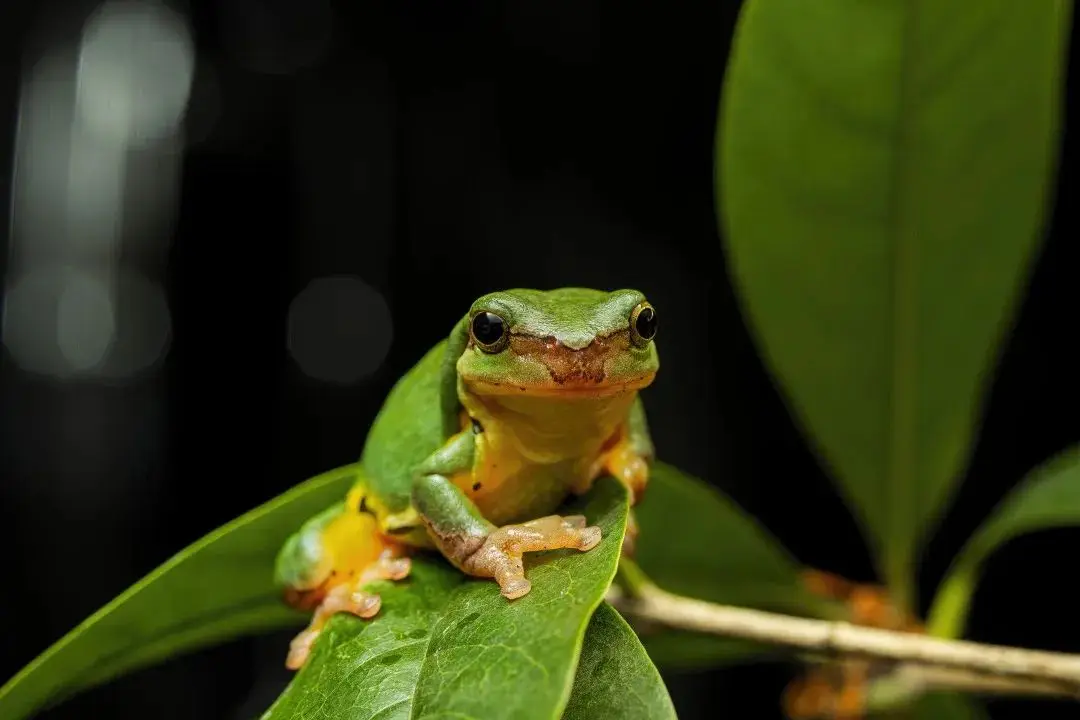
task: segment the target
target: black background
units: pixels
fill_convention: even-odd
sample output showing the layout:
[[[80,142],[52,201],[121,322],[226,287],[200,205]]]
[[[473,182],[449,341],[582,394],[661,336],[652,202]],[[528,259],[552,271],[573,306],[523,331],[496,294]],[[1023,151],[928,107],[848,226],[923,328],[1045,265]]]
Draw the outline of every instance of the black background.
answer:
[[[663,372],[645,397],[662,457],[722,488],[768,525],[804,563],[868,581],[874,574],[854,523],[799,438],[751,345],[726,277],[713,209],[712,146],[719,89],[738,3],[730,2],[615,3],[587,0],[505,3],[336,3],[328,20],[320,19],[321,2],[194,2],[189,13],[199,54],[190,126],[201,131],[186,147],[179,206],[166,265],[159,266],[172,314],[172,345],[159,369],[126,383],[58,382],[20,370],[7,354],[0,369],[0,677],[5,679],[86,616],[191,540],[305,478],[353,459],[388,388],[484,292],[503,287],[630,286],[646,291],[660,311]],[[971,474],[922,559],[923,608],[953,553],[1004,492],[1029,468],[1080,438],[1076,318],[1080,256],[1074,241],[1076,169],[1074,123],[1068,126],[1050,234],[997,379]],[[288,679],[281,667],[288,633],[207,650],[122,679],[46,714],[47,718],[237,718],[258,716]],[[1080,532],[1058,529],[1019,538],[993,557],[975,602],[970,635],[981,641],[1080,651],[1074,580]],[[380,369],[355,385],[315,381],[290,356],[286,341],[290,302],[314,276],[356,275],[386,299],[394,338]],[[666,676],[681,717],[779,717],[778,698],[791,668],[765,665]],[[13,138],[21,68],[46,38],[77,30],[90,5],[9,2],[0,9],[0,137]],[[1074,706],[997,701],[989,705],[995,718],[1074,716]],[[226,16],[248,17],[260,7],[261,31],[250,36],[263,61],[238,53]],[[348,318],[354,333],[385,332],[377,319],[360,312]],[[12,144],[0,143],[2,167],[11,167]],[[1068,112],[1076,108],[1076,79],[1070,81]],[[0,187],[7,198],[11,176],[4,171]]]

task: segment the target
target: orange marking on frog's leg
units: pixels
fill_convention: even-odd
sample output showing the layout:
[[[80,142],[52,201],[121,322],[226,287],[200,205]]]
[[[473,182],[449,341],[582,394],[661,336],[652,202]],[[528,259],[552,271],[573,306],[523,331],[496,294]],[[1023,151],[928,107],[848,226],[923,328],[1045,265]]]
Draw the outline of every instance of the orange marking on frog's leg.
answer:
[[[624,428],[616,433],[604,443],[599,455],[591,467],[589,473],[570,489],[574,494],[581,495],[588,491],[597,477],[606,473],[618,479],[629,491],[631,505],[637,504],[643,497],[649,476],[649,464],[647,459],[635,450]]]
[[[328,523],[319,533],[320,564],[329,569],[324,579],[315,587],[286,589],[285,600],[294,607],[314,612],[309,625],[292,642],[286,664],[289,669],[297,669],[305,663],[314,642],[331,616],[339,612],[347,612],[363,618],[371,617],[378,612],[381,600],[377,595],[361,590],[362,586],[377,580],[399,580],[407,576],[411,568],[407,548],[382,534],[373,514],[359,510],[362,498],[354,492],[350,492],[345,511]]]

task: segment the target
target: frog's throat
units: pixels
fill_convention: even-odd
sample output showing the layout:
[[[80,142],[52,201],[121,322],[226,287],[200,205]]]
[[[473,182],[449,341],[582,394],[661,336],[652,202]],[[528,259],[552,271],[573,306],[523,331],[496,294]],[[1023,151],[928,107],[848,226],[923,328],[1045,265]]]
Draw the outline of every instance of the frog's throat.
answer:
[[[528,393],[492,395],[478,394],[463,386],[459,394],[465,414],[474,422],[473,431],[483,433],[485,452],[490,463],[504,470],[530,464],[546,465],[554,462],[587,458],[591,462],[625,422],[637,392],[629,390],[605,397],[574,395],[547,396]]]

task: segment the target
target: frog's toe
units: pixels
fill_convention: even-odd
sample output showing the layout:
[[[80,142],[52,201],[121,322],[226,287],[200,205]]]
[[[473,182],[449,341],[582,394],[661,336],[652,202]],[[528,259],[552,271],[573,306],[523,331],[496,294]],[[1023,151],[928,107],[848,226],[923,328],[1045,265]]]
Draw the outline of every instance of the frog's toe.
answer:
[[[515,577],[507,580],[500,584],[500,591],[503,596],[511,600],[519,598],[527,594],[531,589],[531,582],[524,577]]]
[[[592,549],[599,541],[601,534],[600,528],[594,526],[586,528],[584,516],[565,516],[551,515],[518,525],[510,525],[497,529],[491,536],[495,541],[510,544],[519,552],[531,552],[570,548],[584,550]]]
[[[578,537],[579,541],[578,549],[582,551],[587,551],[592,549],[599,543],[602,538],[602,534],[599,527],[594,526],[583,528],[580,532]]]
[[[309,626],[292,640],[286,662],[286,667],[291,670],[297,670],[305,664],[310,654],[312,647],[325,625],[332,616],[340,612],[346,612],[365,619],[374,617],[381,609],[381,599],[379,595],[360,590],[356,583],[346,583],[334,587],[327,592],[315,611]]]
[[[316,610],[308,630],[319,630],[335,613],[346,612],[362,618],[371,618],[377,614],[381,606],[381,599],[379,595],[367,592],[358,588],[357,584],[350,583],[336,586],[328,592]]]
[[[587,521],[584,515],[574,515],[572,516],[565,516],[562,518],[564,526],[568,528],[575,528],[579,529],[587,527]]]
[[[407,577],[411,570],[411,561],[409,557],[398,557],[395,550],[387,550],[380,556],[378,560],[363,571],[360,577],[360,583],[365,583],[377,580],[401,580]]]
[[[327,609],[328,613],[346,612],[365,619],[373,617],[377,614],[381,606],[381,596],[358,590],[349,591],[346,587],[342,598]],[[332,594],[328,599],[332,599]]]
[[[385,575],[384,579],[391,580],[401,580],[406,578],[409,574],[411,570],[411,560],[408,558],[394,558],[386,560],[383,564]]]
[[[379,596],[356,590],[350,591],[348,586],[342,585],[331,590],[317,609],[309,627],[295,636],[291,642],[286,661],[286,667],[291,670],[297,670],[306,663],[314,644],[329,618],[339,612],[348,612],[362,618],[370,618],[377,614],[382,603]]]
[[[319,634],[319,630],[305,630],[297,635],[291,642],[289,652],[286,661],[286,667],[290,670],[297,670],[305,664],[309,656],[315,640]]]

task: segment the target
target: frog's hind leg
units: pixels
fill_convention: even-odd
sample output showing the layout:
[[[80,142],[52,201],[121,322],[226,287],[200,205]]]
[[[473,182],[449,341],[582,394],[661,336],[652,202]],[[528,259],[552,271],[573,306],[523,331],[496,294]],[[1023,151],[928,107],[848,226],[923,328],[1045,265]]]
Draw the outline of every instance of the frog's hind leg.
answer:
[[[410,562],[407,557],[397,557],[389,547],[376,561],[348,579],[337,584],[330,584],[316,607],[308,627],[292,640],[286,663],[287,668],[295,670],[304,665],[315,641],[330,618],[340,612],[347,612],[366,619],[376,616],[381,606],[380,596],[362,589],[364,585],[377,580],[401,580],[409,574]]]
[[[379,596],[362,589],[370,583],[379,580],[399,580],[407,576],[410,570],[407,548],[380,534],[374,515],[357,510],[354,503],[338,503],[310,520],[287,541],[278,558],[276,578],[285,588],[285,601],[299,609],[314,611],[309,626],[292,640],[286,666],[296,670],[305,663],[313,645],[328,620],[337,612],[347,612],[368,619],[378,613],[381,603]]]

